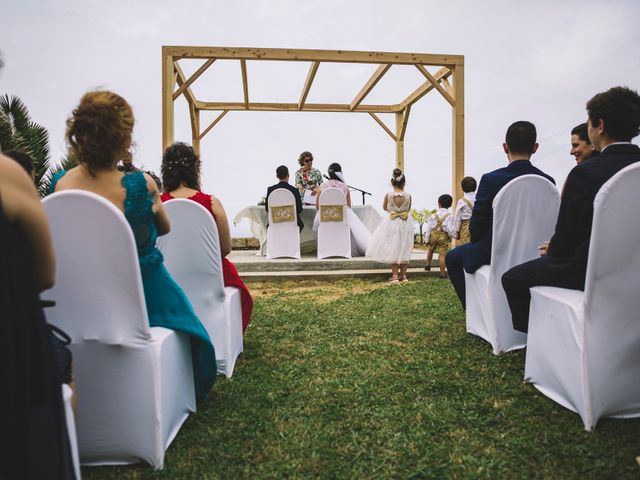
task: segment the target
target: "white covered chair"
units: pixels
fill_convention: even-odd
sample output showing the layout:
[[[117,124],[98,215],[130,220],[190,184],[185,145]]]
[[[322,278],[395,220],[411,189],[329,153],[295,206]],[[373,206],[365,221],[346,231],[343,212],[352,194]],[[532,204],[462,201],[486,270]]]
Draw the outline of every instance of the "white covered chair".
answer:
[[[76,479],[77,480],[81,480],[81,475],[79,459],[75,421],[72,405],[72,398],[73,394],[72,390],[68,385],[63,383],[62,386],[62,394],[64,406],[67,431],[69,443]]]
[[[221,254],[218,230],[214,219],[206,209],[194,201],[185,199],[173,199],[164,204],[171,223],[171,232],[158,239],[158,246],[165,259],[165,265],[174,279],[182,288],[191,302],[195,312],[207,331],[215,348],[218,373],[231,378],[236,361],[243,349],[242,314],[240,292],[236,287],[224,287]]]
[[[630,418],[640,416],[640,257],[635,243],[640,236],[640,218],[637,211],[640,200],[640,164],[635,164],[620,171],[604,184],[594,200],[594,212],[584,292],[547,286],[532,288],[529,328],[529,337],[525,367],[525,382],[532,384],[545,395],[561,405],[579,414],[587,431],[595,428],[598,419],[604,417]]]
[[[346,197],[344,193],[338,188],[328,188],[320,193],[319,202],[319,220],[318,233],[317,256],[320,259],[330,257],[338,257],[351,258],[351,249],[350,228],[348,223]]]
[[[56,306],[47,312],[48,321],[66,331],[72,339],[71,345],[78,400],[76,423],[80,462],[85,465],[124,464],[143,460],[158,468],[163,468],[164,453],[190,412],[195,412],[196,407],[190,343],[188,336],[163,328],[149,326],[136,246],[132,231],[123,214],[108,200],[87,191],[69,190],[51,195],[42,202],[50,224],[57,263],[56,284],[45,296],[56,301]]]
[[[296,204],[294,196],[290,191],[284,188],[277,188],[271,192],[268,198],[268,218],[267,241],[267,259],[286,257],[300,259],[300,231],[297,223]]]
[[[505,352],[526,347],[527,335],[513,329],[511,315],[501,281],[502,275],[511,267],[539,257],[538,246],[550,238],[553,233],[560,203],[558,190],[550,181],[539,175],[525,175],[516,178],[505,185],[493,200],[493,229],[491,259],[491,264],[483,266],[472,275],[465,272],[466,292],[466,331],[484,339],[491,344],[495,355]]]

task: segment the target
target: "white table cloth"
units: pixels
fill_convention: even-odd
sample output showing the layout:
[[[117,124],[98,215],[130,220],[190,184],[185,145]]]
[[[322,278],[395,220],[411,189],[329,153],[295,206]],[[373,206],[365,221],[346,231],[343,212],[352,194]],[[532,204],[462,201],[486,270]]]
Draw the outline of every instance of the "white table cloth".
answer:
[[[234,217],[234,224],[238,224],[242,219],[247,218],[250,222],[250,227],[252,234],[260,241],[260,249],[258,255],[266,256],[267,234],[267,226],[268,222],[267,213],[265,206],[248,206],[241,211]],[[301,253],[312,253],[316,251],[317,247],[317,242],[316,233],[312,231],[313,222],[317,209],[312,206],[304,206],[301,217],[304,224],[304,227],[300,235],[301,249]],[[373,233],[377,227],[382,221],[383,217],[372,205],[358,205],[352,207],[353,212],[357,215],[370,232]]]

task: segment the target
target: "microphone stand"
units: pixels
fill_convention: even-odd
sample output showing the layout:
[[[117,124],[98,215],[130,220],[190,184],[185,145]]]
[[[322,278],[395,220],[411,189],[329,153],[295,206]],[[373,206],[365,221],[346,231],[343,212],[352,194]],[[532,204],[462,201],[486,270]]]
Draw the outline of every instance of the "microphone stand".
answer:
[[[363,205],[365,205],[365,195],[372,195],[371,193],[358,188],[347,184],[347,186],[349,189],[361,192]],[[324,174],[323,173],[323,177],[328,180],[331,180],[331,178]]]

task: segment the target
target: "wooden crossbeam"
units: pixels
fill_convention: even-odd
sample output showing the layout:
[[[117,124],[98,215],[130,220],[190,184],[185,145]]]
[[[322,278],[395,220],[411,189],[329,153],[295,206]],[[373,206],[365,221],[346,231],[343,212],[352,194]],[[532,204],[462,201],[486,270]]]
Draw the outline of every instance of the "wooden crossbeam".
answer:
[[[362,112],[367,113],[371,112],[378,113],[393,113],[404,109],[399,105],[360,105],[354,110],[350,110],[350,104],[330,104],[304,103],[302,110],[299,109],[299,103],[255,103],[251,102],[247,105],[243,102],[198,102],[198,108],[202,110],[227,110],[234,111],[238,110],[261,111],[300,111],[323,112]]]
[[[228,110],[225,110],[213,120],[211,124],[200,134],[199,139],[201,140],[228,112]]]
[[[448,78],[444,77],[446,78],[442,78],[441,83],[443,86],[452,97],[455,98],[455,93],[453,88],[448,79]]]
[[[400,140],[404,140],[410,112],[411,108],[411,105],[408,105],[402,113],[401,121],[398,130],[397,135],[397,139]]]
[[[262,48],[216,47],[163,46],[163,53],[172,56],[176,59],[185,58],[203,58],[261,60],[317,62],[335,62],[381,64],[419,64],[433,66],[452,66],[464,63],[464,56],[460,55],[413,53],[360,51],[332,50],[292,49]]]
[[[397,141],[397,137],[375,113],[371,112],[368,113],[372,116],[372,117],[389,135],[396,143]]]
[[[176,79],[177,82],[180,87],[186,83],[187,79],[182,69],[178,63],[174,61],[174,68],[177,76]],[[188,102],[193,104],[197,106],[198,102],[195,97],[190,87],[188,87],[183,91],[184,95]],[[170,89],[173,91],[173,88]]]
[[[248,85],[247,76],[246,61],[244,60],[240,60],[242,77],[243,87],[244,101],[245,109],[248,109],[249,102]]]
[[[185,81],[182,84],[173,94],[173,100],[179,97],[198,77],[202,75],[206,69],[216,60],[212,58],[205,61],[204,64],[199,67],[197,71],[193,74]]]
[[[300,99],[298,103],[298,110],[302,110],[311,87],[313,81],[317,72],[320,62],[313,62],[310,67],[303,89]]]
[[[385,64],[379,66],[350,104],[350,110],[354,110],[364,99],[375,86],[386,72],[391,68],[391,64]]]
[[[416,102],[420,99],[425,95],[435,88],[433,83],[429,81],[419,87],[406,98],[399,105],[399,110],[404,110],[407,106],[411,105]],[[451,70],[445,67],[443,67],[433,76],[437,83],[441,78],[447,77],[451,75]]]
[[[444,97],[451,106],[455,106],[455,100],[443,87],[438,80],[437,81],[434,77],[424,66],[417,64],[416,67],[433,85],[436,90]]]

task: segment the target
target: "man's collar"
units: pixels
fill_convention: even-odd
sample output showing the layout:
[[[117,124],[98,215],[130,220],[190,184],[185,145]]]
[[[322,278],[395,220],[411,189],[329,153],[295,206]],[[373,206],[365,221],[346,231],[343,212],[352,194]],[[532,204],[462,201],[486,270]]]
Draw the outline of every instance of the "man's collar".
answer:
[[[601,153],[605,151],[611,146],[618,145],[634,145],[630,142],[614,142],[605,146],[601,151]]]

